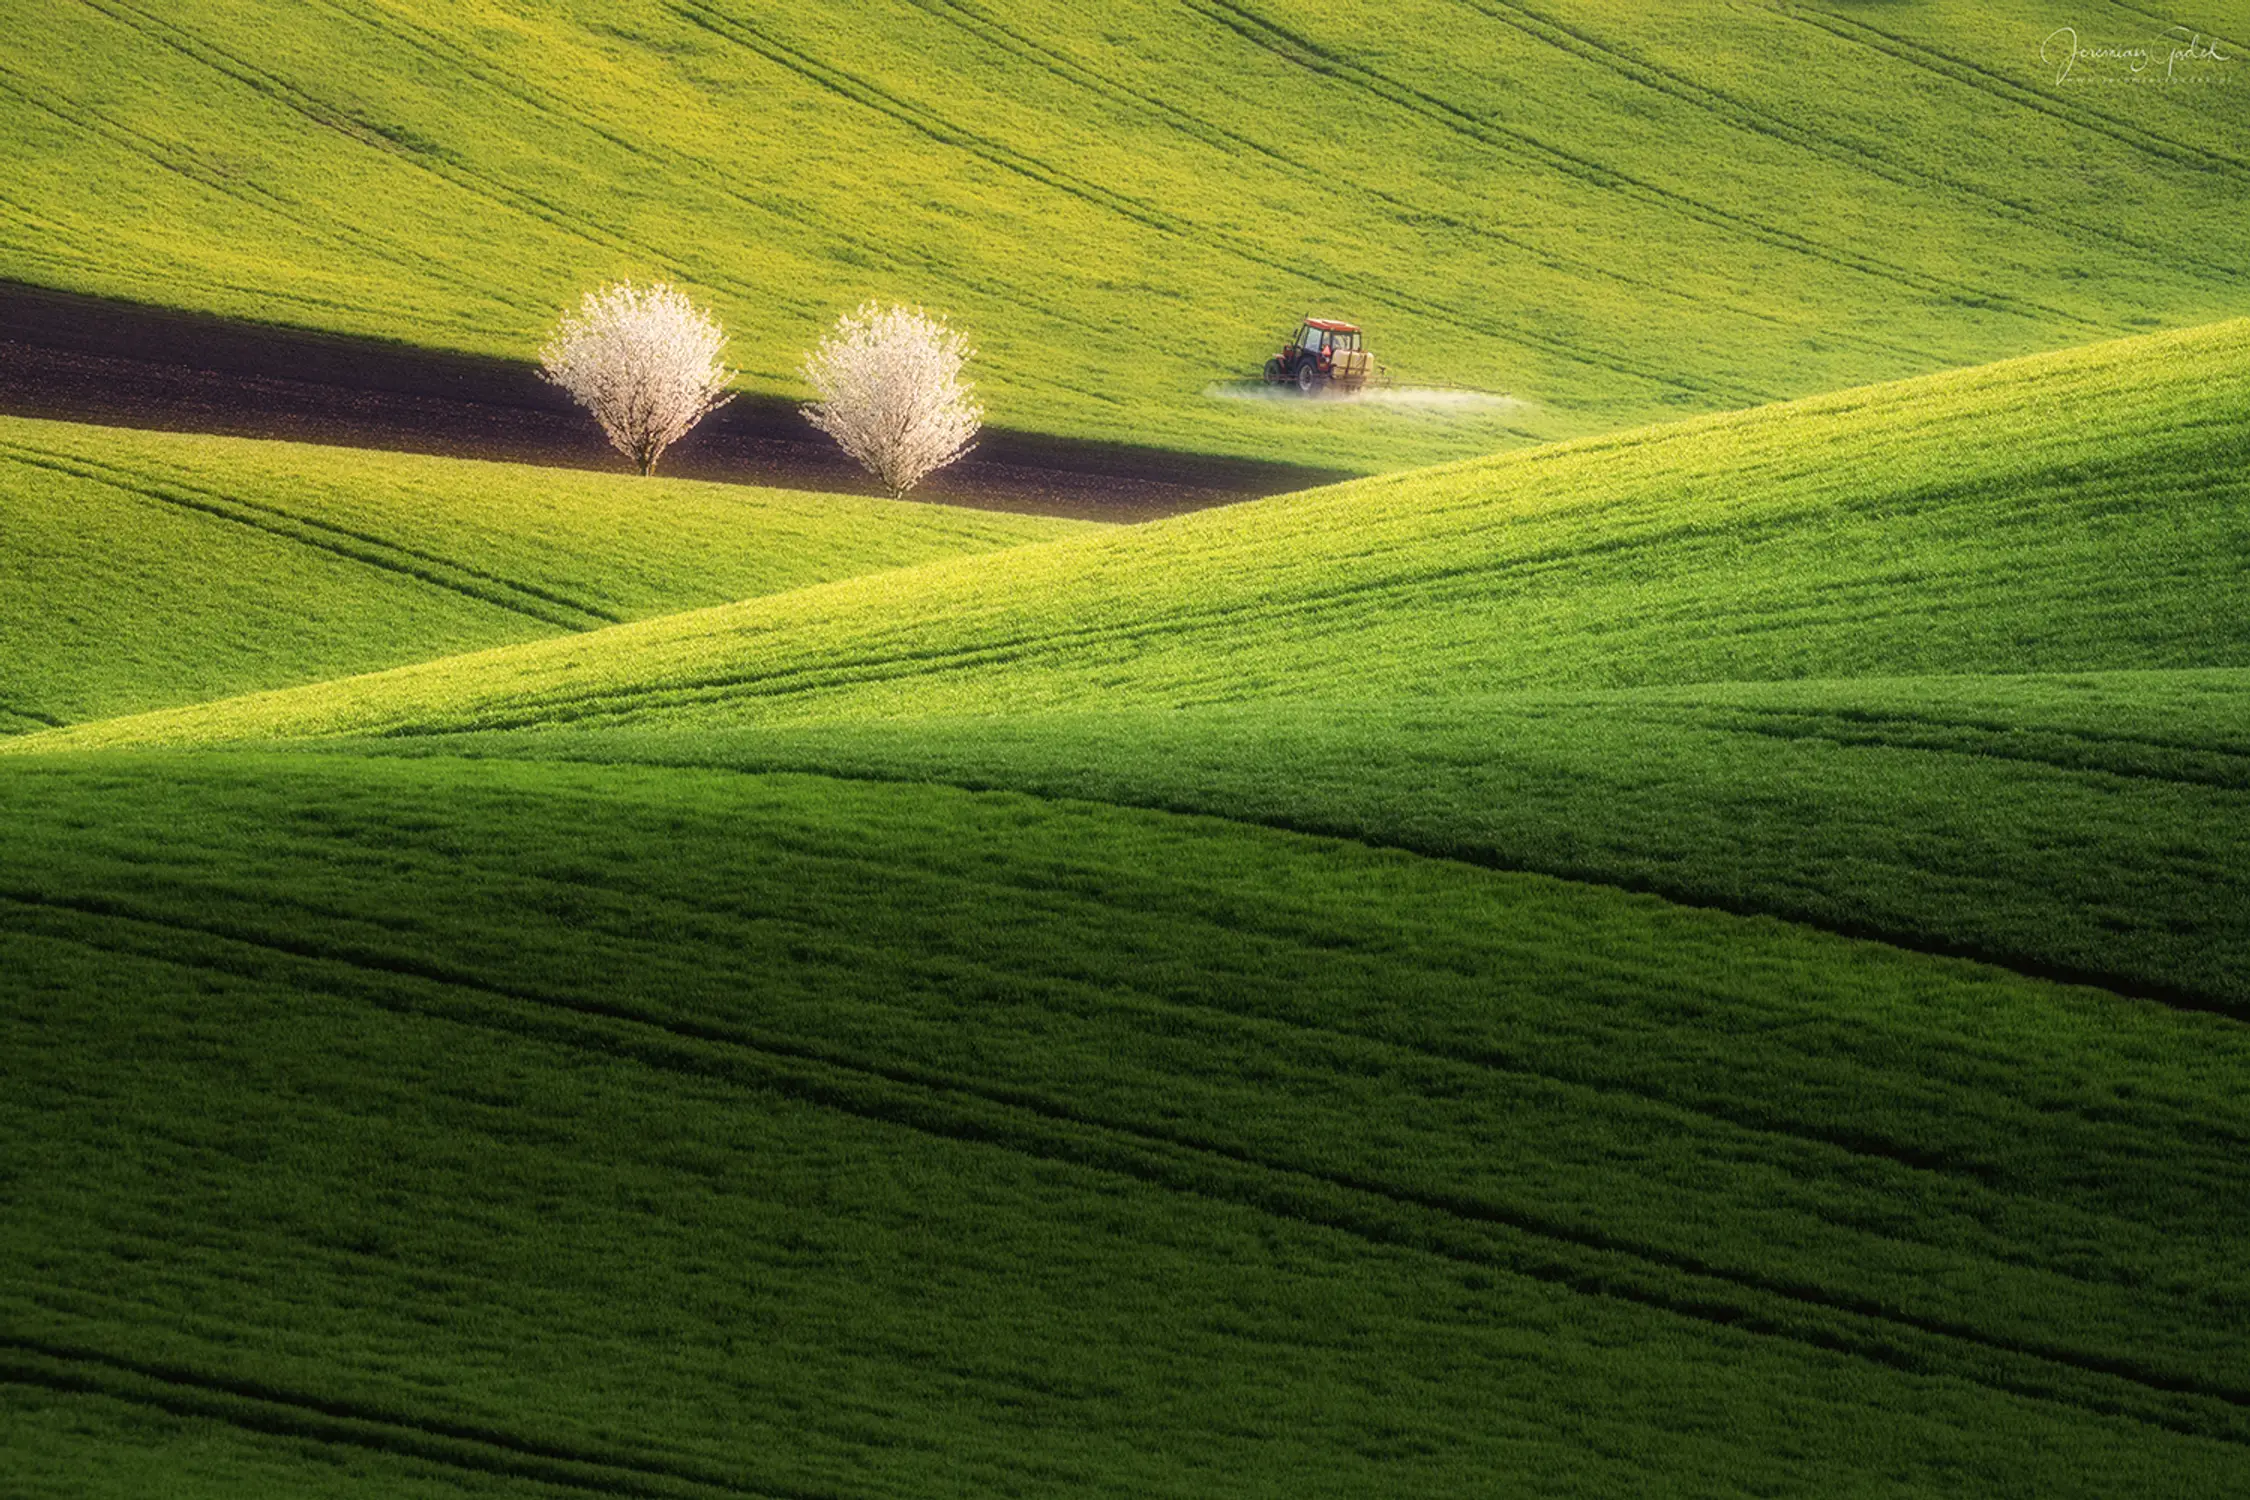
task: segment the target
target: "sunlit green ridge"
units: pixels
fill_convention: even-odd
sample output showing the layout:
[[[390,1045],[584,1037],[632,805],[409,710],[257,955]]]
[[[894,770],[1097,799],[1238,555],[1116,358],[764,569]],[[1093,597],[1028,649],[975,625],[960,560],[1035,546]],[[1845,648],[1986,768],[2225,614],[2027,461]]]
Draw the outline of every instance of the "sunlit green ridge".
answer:
[[[1323,698],[1382,691],[1432,697],[1523,688],[1619,688],[1708,681],[2245,665],[2250,618],[2224,607],[2250,548],[2240,390],[2250,374],[2250,322],[2237,321],[1235,506],[1154,525],[858,579],[547,643],[33,738],[25,748],[665,720],[717,725]]]
[[[555,636],[948,554],[1076,533],[1085,524],[924,505],[267,442],[124,431],[0,418],[0,732],[36,728],[436,657],[492,644]]]

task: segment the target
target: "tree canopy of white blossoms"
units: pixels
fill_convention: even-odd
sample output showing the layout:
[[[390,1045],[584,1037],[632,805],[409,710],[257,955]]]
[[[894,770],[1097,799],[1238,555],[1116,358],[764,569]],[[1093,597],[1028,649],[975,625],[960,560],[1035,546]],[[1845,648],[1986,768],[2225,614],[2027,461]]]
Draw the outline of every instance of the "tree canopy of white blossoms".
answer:
[[[685,294],[661,282],[643,292],[626,280],[586,294],[578,314],[565,316],[540,354],[544,374],[590,411],[614,445],[646,476],[664,451],[731,396],[726,389],[734,374],[719,362],[727,338],[717,320],[695,307]]]
[[[960,333],[916,310],[895,305],[885,312],[872,300],[843,317],[805,362],[802,372],[822,399],[803,408],[805,416],[898,497],[927,475],[964,455],[981,425],[982,407],[970,401],[960,370],[975,353]]]

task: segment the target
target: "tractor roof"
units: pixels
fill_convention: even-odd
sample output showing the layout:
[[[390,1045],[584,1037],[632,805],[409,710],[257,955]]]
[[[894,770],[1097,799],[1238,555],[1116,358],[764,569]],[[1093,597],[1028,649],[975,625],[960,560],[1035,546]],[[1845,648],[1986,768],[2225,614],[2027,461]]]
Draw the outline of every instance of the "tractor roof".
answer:
[[[1306,326],[1330,332],[1343,333],[1356,333],[1361,331],[1358,326],[1338,321],[1307,317],[1304,321]]]

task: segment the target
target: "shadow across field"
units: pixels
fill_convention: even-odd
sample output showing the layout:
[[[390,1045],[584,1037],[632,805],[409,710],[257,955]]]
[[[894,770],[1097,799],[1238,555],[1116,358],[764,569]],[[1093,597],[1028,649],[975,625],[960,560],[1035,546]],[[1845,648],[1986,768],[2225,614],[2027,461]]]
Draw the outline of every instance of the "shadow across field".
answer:
[[[526,363],[233,320],[0,281],[0,412],[112,425],[292,440],[591,469],[625,468],[584,414]],[[987,429],[972,456],[924,483],[914,498],[995,509],[1124,522],[1147,520],[1349,477],[1327,469]],[[679,477],[853,493],[879,493],[863,472],[810,427],[791,401],[743,392],[665,456],[663,472]]]

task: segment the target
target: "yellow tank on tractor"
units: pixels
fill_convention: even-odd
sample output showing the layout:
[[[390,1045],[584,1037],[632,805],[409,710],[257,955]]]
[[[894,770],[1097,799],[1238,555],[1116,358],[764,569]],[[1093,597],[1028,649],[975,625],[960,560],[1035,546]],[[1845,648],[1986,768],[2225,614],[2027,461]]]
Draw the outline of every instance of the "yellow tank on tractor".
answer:
[[[1302,394],[1311,395],[1327,390],[1350,393],[1365,387],[1375,368],[1371,353],[1364,348],[1361,329],[1353,324],[1307,316],[1281,352],[1266,362],[1262,376],[1268,384],[1295,384]]]

